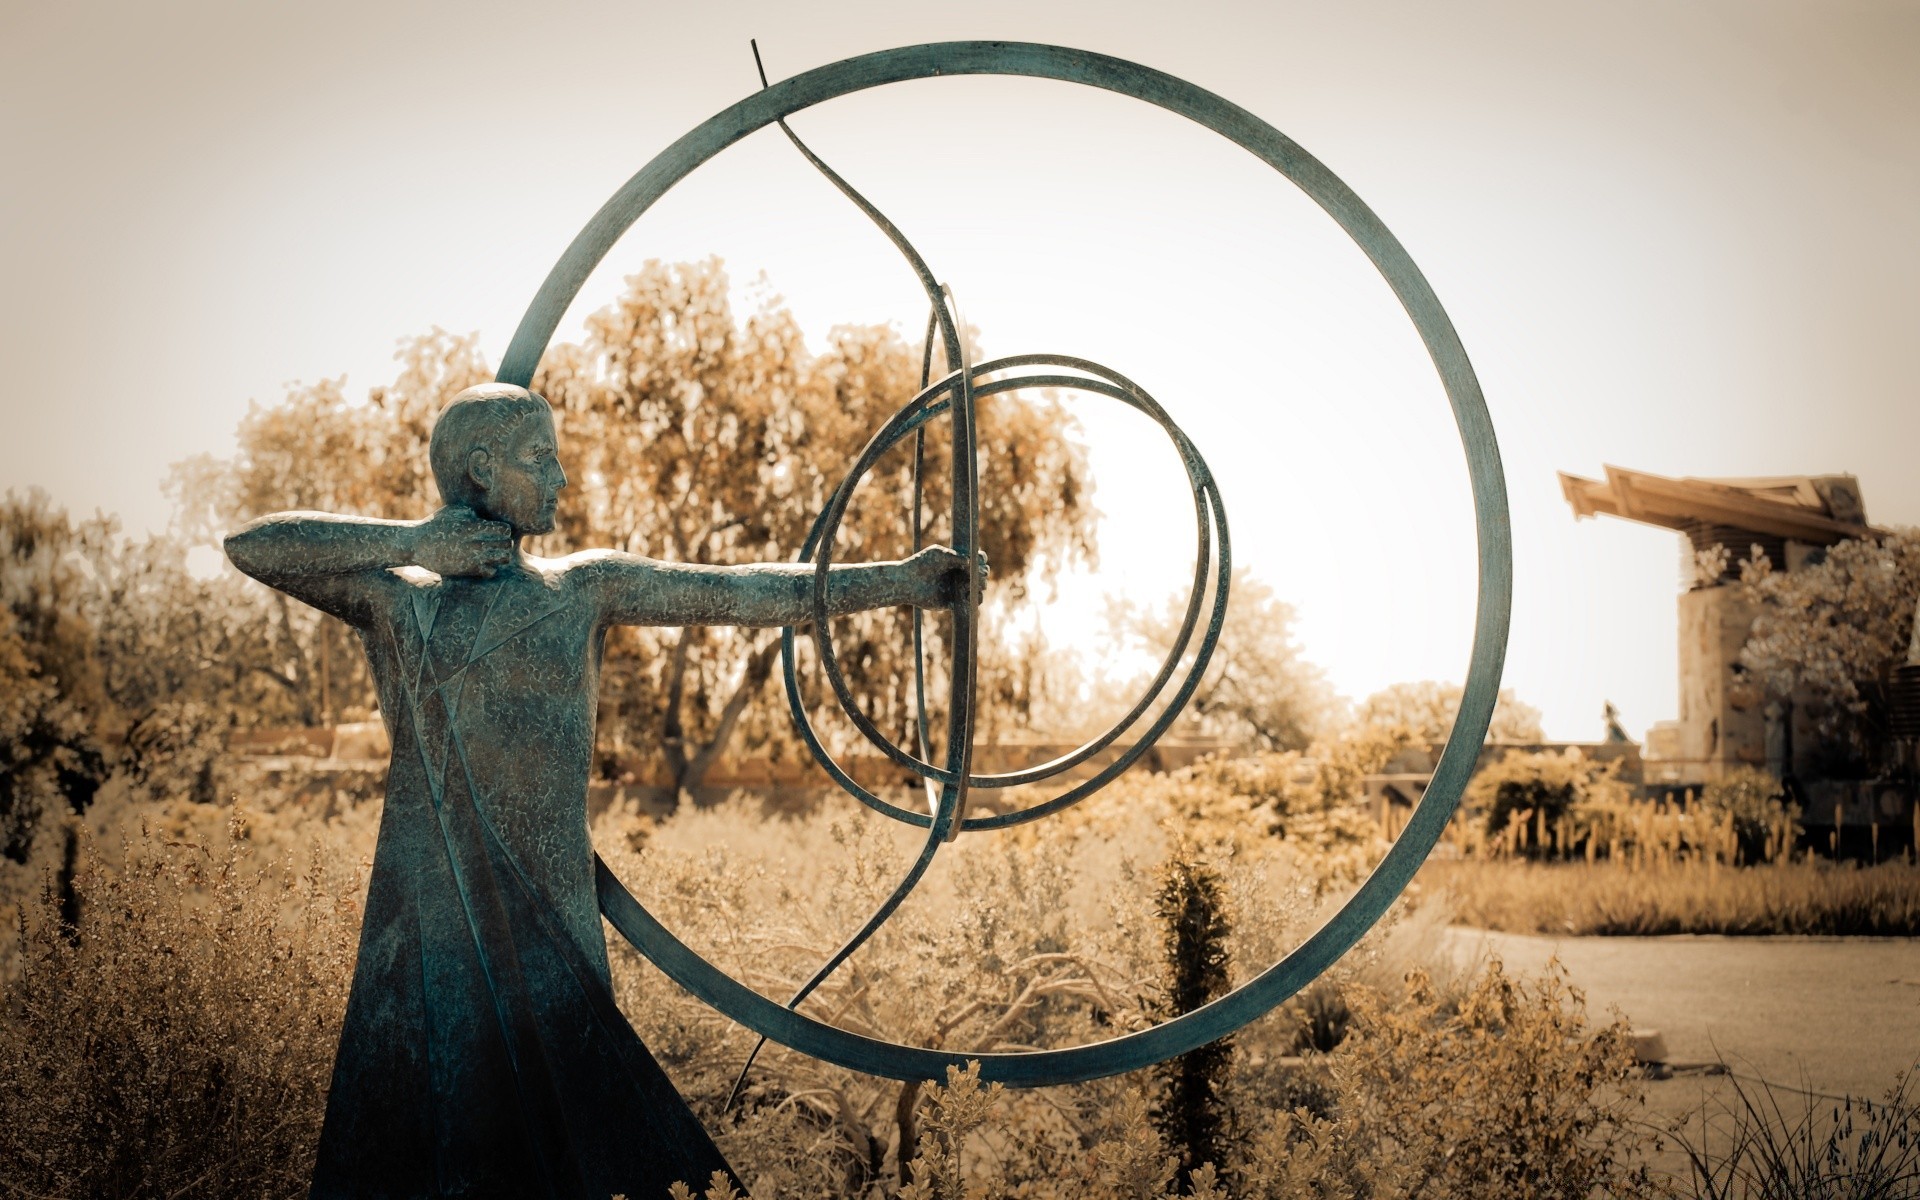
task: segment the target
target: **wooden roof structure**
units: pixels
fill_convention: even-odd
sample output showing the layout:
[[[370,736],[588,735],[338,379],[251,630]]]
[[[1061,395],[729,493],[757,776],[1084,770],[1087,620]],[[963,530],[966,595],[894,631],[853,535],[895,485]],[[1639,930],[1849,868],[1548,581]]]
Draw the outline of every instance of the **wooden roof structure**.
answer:
[[[1685,532],[1704,523],[1732,527],[1822,547],[1845,539],[1880,537],[1886,532],[1867,523],[1857,480],[1851,475],[1806,476],[1736,479],[1674,478],[1607,465],[1604,480],[1589,479],[1564,472],[1559,473],[1562,492],[1578,519],[1602,514]]]

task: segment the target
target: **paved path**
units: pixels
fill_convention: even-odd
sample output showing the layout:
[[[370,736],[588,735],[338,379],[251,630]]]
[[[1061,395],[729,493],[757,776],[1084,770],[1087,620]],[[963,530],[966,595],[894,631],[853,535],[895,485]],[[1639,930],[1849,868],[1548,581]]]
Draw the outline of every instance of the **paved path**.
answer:
[[[1514,972],[1537,972],[1556,954],[1574,984],[1586,991],[1589,1011],[1598,1018],[1617,1004],[1635,1028],[1661,1031],[1673,1061],[1726,1061],[1732,1069],[1794,1087],[1880,1098],[1900,1072],[1920,1062],[1920,939],[1664,937],[1538,937],[1456,928],[1447,930],[1447,946],[1458,963],[1491,951]],[[1652,1098],[1670,1112],[1697,1105],[1703,1087],[1683,1076],[1654,1085]],[[1731,1096],[1723,1084],[1707,1084],[1708,1095]]]

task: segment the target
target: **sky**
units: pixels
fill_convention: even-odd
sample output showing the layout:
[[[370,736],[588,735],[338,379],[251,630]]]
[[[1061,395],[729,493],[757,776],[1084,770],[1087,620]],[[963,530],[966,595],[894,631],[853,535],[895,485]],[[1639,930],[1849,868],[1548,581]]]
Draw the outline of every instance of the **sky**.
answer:
[[[774,79],[886,46],[973,37],[1049,42],[1106,52],[1182,76],[1261,115],[1340,175],[1403,242],[1452,316],[1485,389],[1511,490],[1516,586],[1506,681],[1559,738],[1597,738],[1608,699],[1635,733],[1676,713],[1676,536],[1623,522],[1573,520],[1555,472],[1595,475],[1608,463],[1676,475],[1856,474],[1874,522],[1920,525],[1920,417],[1909,359],[1920,317],[1920,3],[1476,0],[1452,3],[904,4],[60,4],[0,0],[0,354],[9,365],[0,488],[42,487],[70,511],[117,513],[131,532],[165,529],[168,464],[200,452],[226,453],[249,402],[272,403],[293,383],[345,376],[352,395],[391,378],[396,340],[436,328],[475,334],[493,362],[561,248],[619,184],[679,135],[757,86],[747,39],[758,38]],[[1046,81],[942,78],[843,98],[795,117],[801,135],[905,229],[954,291],[988,354],[1050,351],[1095,359],[1143,383],[1189,432],[1220,478],[1237,556],[1295,607],[1303,651],[1355,699],[1396,680],[1463,677],[1474,602],[1472,519],[1463,457],[1438,382],[1406,317],[1365,259],[1292,185],[1205,130],[1121,97]],[[724,257],[741,304],[777,294],[817,345],[834,324],[890,322],[917,337],[925,302],[892,250],[770,130],[724,153],[647,213],[582,290],[563,339],[644,260]],[[1173,454],[1142,421],[1077,400],[1103,512],[1101,573],[1066,582],[1048,629],[1088,649],[1102,594],[1162,597],[1189,575],[1192,527]]]

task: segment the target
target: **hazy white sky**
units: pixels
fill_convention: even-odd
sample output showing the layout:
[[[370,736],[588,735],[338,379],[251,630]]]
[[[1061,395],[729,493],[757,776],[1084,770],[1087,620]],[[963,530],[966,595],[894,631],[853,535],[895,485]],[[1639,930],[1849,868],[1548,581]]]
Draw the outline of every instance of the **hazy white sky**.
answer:
[[[559,250],[615,187],[669,141],[755,86],[746,39],[758,36],[774,78],[883,46],[977,36],[1055,42],[1121,55],[1183,76],[1260,114],[1330,165],[1385,219],[1436,286],[1479,370],[1501,440],[1513,502],[1517,582],[1508,680],[1561,737],[1598,737],[1601,701],[1613,699],[1634,731],[1675,712],[1674,538],[1622,522],[1573,522],[1554,477],[1612,462],[1672,474],[1857,473],[1873,520],[1920,524],[1920,420],[1909,363],[1920,306],[1920,3],[1539,3],[780,5],[59,4],[0,0],[0,354],[10,365],[0,487],[40,485],[70,509],[118,511],[133,530],[164,526],[166,465],[200,450],[224,451],[249,400],[273,401],[289,381],[346,375],[352,392],[387,379],[395,339],[436,326],[477,332],[495,360]],[[978,79],[930,81],[839,100],[796,119],[801,132],[913,235],[996,354],[1046,349],[1098,359],[1146,384],[1185,425],[1221,477],[1239,555],[1297,606],[1307,651],[1354,697],[1397,679],[1461,677],[1473,595],[1465,471],[1437,383],[1407,322],[1358,252],[1287,184],[1211,135],[1133,102],[1060,84]],[[563,337],[643,259],[724,256],[742,290],[762,271],[816,338],[837,321],[921,323],[917,290],[888,247],[778,140],[763,134],[729,152],[643,219],[588,288]],[[1188,569],[1173,455],[1090,401],[1084,411],[1100,477],[1108,584],[1145,596],[1171,589]]]

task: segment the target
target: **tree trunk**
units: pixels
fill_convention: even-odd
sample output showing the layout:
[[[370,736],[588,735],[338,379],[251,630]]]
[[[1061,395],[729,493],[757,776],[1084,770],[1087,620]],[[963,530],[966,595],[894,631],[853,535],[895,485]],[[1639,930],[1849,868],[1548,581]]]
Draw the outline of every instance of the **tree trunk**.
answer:
[[[676,774],[677,791],[685,792],[702,784],[708,771],[724,751],[749,704],[770,678],[773,663],[779,653],[780,641],[777,637],[752,650],[739,681],[724,707],[712,738],[691,760],[686,760]]]
[[[903,1082],[896,1104],[895,1116],[899,1134],[899,1146],[897,1156],[900,1185],[904,1188],[912,1184],[913,1164],[917,1149],[917,1129],[916,1110],[922,1083],[918,1079]]]
[[[302,726],[312,727],[318,723],[310,684],[312,670],[309,658],[294,632],[289,601],[285,593],[275,590],[272,594],[279,611],[279,630],[294,664],[292,679],[294,686],[290,689],[298,702]]]
[[[79,818],[75,815],[64,822],[64,842],[61,865],[57,875],[57,889],[59,916],[59,931],[62,937],[71,944],[77,945],[80,937],[79,930],[81,903],[76,881],[79,835]]]
[[[688,762],[680,710],[684,692],[684,680],[690,648],[691,629],[682,628],[673,650],[661,728],[661,749],[674,782],[673,807],[677,808],[683,794]]]

